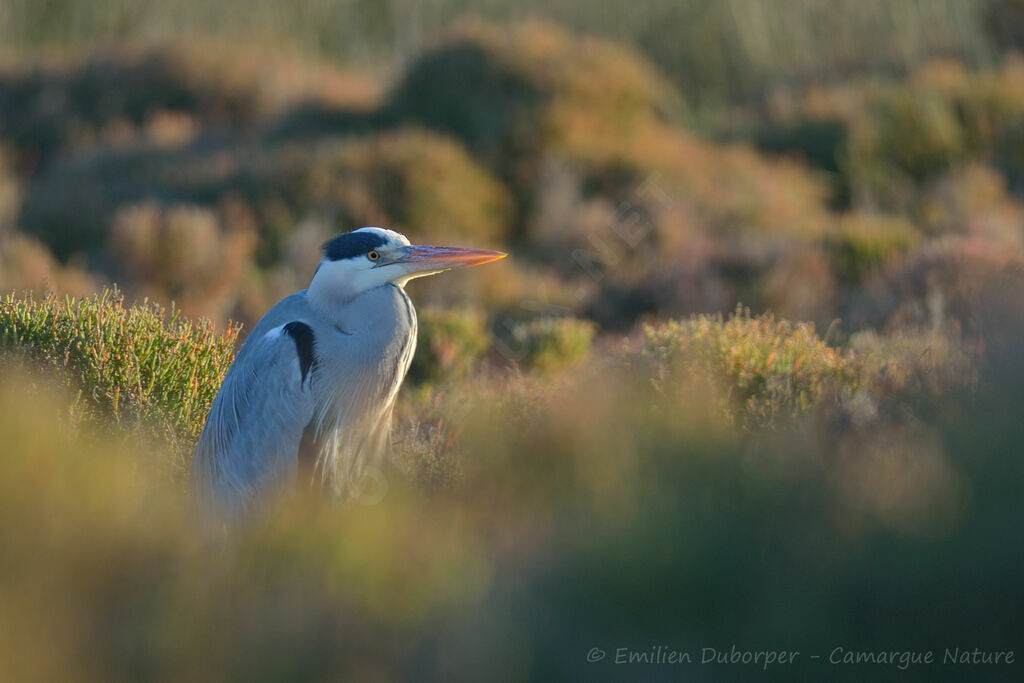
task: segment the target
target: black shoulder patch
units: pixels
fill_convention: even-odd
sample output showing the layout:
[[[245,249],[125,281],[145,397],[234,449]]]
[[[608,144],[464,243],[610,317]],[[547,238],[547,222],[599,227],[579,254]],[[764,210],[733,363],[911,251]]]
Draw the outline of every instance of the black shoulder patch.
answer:
[[[376,249],[386,244],[387,240],[377,232],[363,231],[354,231],[337,236],[325,243],[322,248],[325,257],[331,261],[335,261],[364,255],[371,250]]]
[[[308,324],[298,321],[294,321],[285,325],[283,329],[294,341],[301,371],[301,382],[305,382],[309,372],[316,364],[314,353],[315,339],[313,331]]]

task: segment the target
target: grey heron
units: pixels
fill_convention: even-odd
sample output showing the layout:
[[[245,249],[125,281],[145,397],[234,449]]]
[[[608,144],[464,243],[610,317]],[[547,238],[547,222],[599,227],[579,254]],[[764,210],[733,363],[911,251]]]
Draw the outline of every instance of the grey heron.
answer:
[[[487,263],[505,257],[503,252],[478,249],[410,245],[409,239],[393,230],[369,227],[342,234],[323,245],[321,261],[308,288],[288,296],[272,307],[250,332],[226,374],[213,403],[196,448],[191,471],[191,484],[207,519],[229,524],[296,484],[300,472],[339,497],[356,494],[365,468],[386,450],[394,404],[415,349],[417,325],[415,311],[404,287],[409,280],[458,267]]]

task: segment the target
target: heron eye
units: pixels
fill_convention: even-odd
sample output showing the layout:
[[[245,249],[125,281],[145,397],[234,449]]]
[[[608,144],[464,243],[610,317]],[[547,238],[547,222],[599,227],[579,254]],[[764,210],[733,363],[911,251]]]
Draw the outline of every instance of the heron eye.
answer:
[[[377,261],[381,258],[379,252],[375,250],[372,250],[367,253],[367,258],[372,261]]]

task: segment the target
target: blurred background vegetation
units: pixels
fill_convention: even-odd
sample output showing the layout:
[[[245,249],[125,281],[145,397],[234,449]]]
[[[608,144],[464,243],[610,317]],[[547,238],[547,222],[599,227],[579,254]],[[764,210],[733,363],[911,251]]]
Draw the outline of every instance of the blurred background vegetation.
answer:
[[[1024,627],[1021,425],[1024,319],[1024,6],[1019,0],[602,0],[300,0],[292,1],[0,0],[0,506],[0,680],[674,679],[1014,680],[1016,668],[830,666],[805,661],[796,668],[614,666],[585,660],[590,648],[788,648],[826,656],[831,649],[1019,648]],[[386,499],[370,508],[296,499],[221,547],[197,538],[182,494],[190,450],[239,339],[275,300],[307,285],[325,238],[367,224],[396,228],[415,241],[501,248],[513,256],[496,265],[411,284],[420,319],[418,352],[400,400]]]

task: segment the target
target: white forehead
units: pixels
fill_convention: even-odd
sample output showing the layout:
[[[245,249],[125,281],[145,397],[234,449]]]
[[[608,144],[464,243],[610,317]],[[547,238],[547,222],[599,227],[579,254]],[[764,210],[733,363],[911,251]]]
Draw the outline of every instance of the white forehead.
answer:
[[[403,246],[408,246],[412,243],[403,235],[395,231],[389,229],[377,227],[364,227],[353,231],[357,233],[374,233],[387,240],[388,244],[399,244]]]

